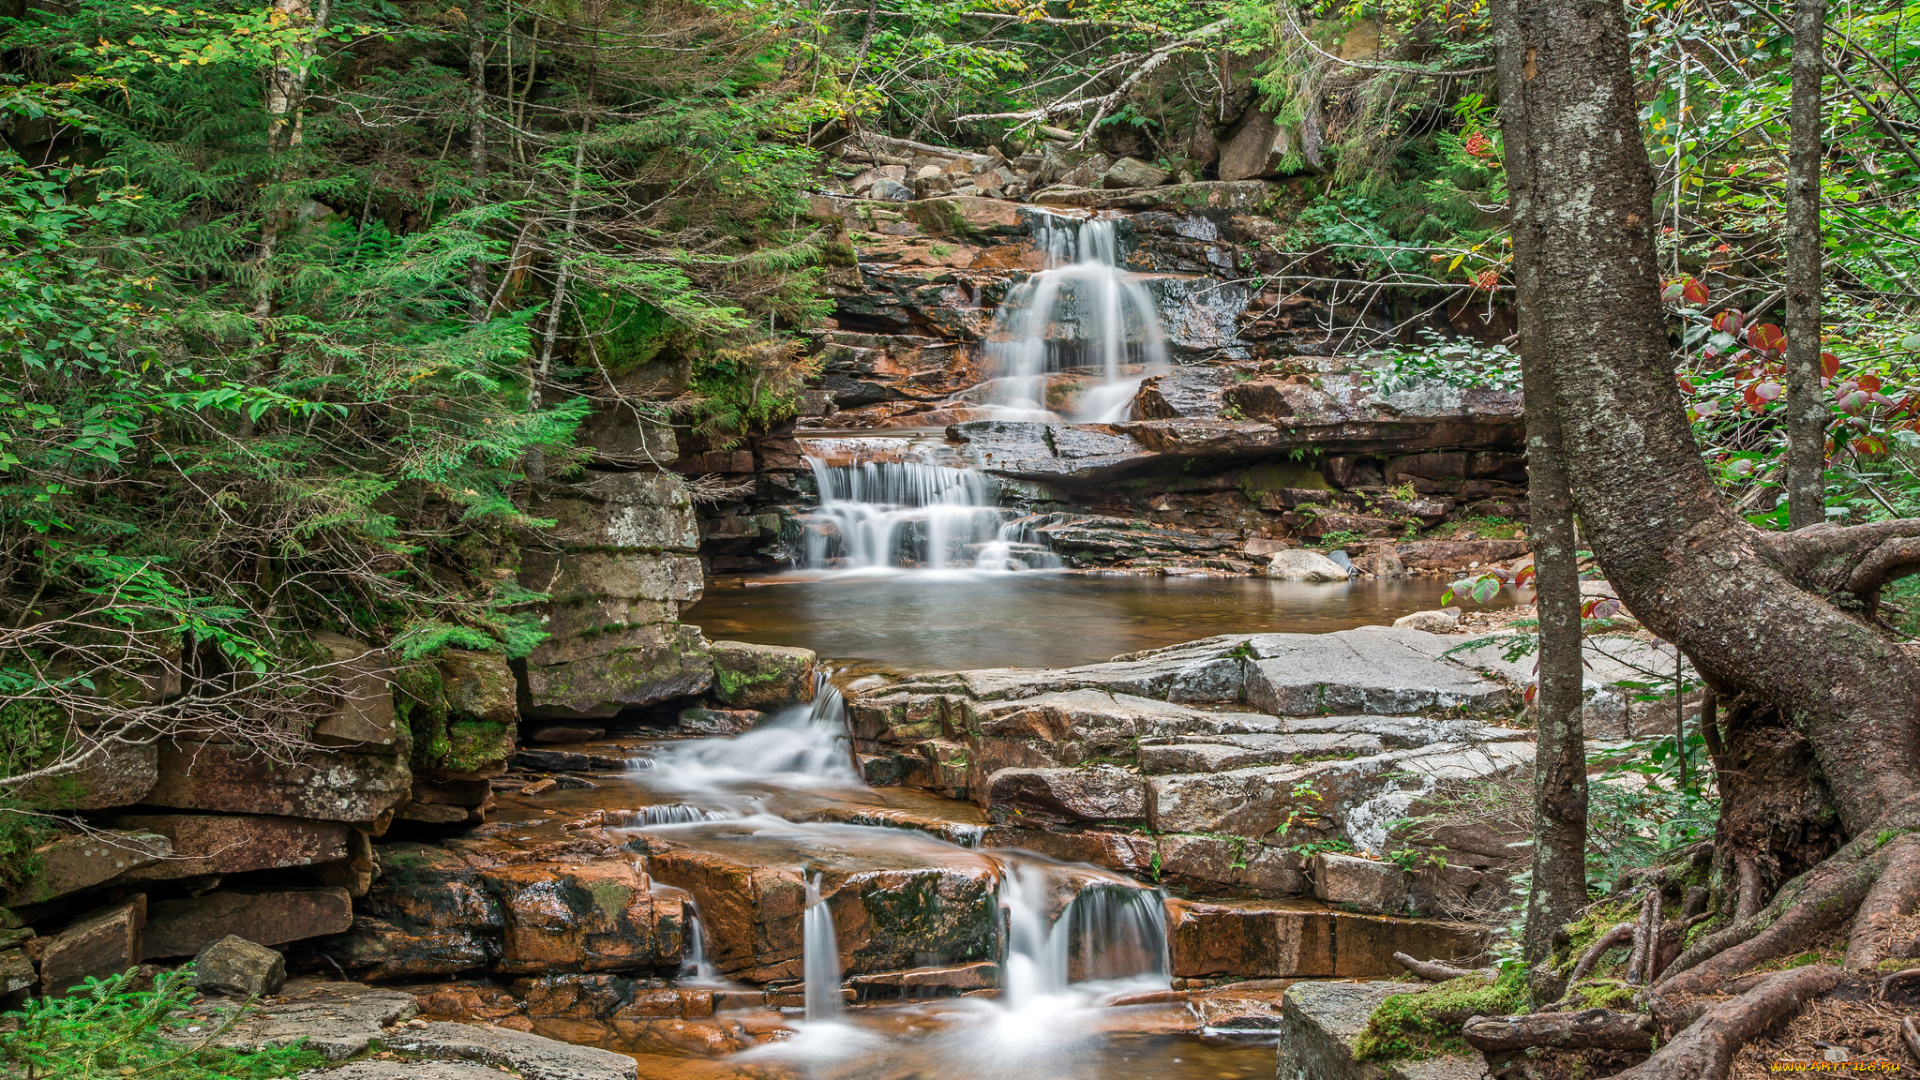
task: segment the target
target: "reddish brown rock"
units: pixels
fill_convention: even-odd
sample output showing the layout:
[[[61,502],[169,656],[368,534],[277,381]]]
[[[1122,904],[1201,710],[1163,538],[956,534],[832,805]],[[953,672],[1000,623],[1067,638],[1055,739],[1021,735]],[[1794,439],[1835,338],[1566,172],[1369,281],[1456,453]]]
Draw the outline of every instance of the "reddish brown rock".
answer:
[[[1396,951],[1424,960],[1435,960],[1470,969],[1481,964],[1490,937],[1489,928],[1475,924],[1335,912],[1333,916],[1338,952],[1334,974],[1345,979],[1397,975],[1402,969],[1391,957]]]
[[[1169,900],[1167,904],[1173,975],[1183,977],[1229,975],[1249,978],[1322,977],[1334,975],[1336,967],[1333,915],[1324,906],[1307,902],[1236,900],[1209,902]]]
[[[322,745],[358,748],[405,755],[411,747],[408,726],[396,719],[386,653],[359,641],[329,633],[314,634],[313,641],[324,651],[331,666],[326,676],[332,685],[333,709],[315,723],[310,737]]]
[[[222,874],[325,863],[347,858],[350,828],[343,823],[278,817],[170,814],[166,815],[132,815],[115,819],[118,827],[159,834],[170,840],[174,857],[130,872],[127,880],[168,880],[204,874]]]
[[[63,994],[90,976],[102,978],[122,973],[136,967],[143,957],[142,936],[147,914],[145,894],[136,894],[115,904],[90,913],[49,939],[41,951],[40,976],[43,991],[51,996]]]
[[[208,944],[232,934],[262,945],[275,945],[344,932],[353,922],[352,903],[344,888],[320,888],[267,892],[218,891],[196,898],[169,900],[154,904],[148,917],[142,959],[195,955]]]
[[[605,860],[564,867],[535,865],[503,867],[487,875],[489,884],[499,897],[504,918],[501,957],[494,968],[507,974],[530,974],[555,970],[602,971],[650,967],[678,960],[684,948],[683,901],[651,896],[649,879],[631,861]]]
[[[158,780],[143,802],[159,806],[350,822],[370,822],[409,799],[412,779],[405,757],[385,754],[315,751],[304,754],[292,765],[278,764],[250,747],[180,740],[161,744]]]

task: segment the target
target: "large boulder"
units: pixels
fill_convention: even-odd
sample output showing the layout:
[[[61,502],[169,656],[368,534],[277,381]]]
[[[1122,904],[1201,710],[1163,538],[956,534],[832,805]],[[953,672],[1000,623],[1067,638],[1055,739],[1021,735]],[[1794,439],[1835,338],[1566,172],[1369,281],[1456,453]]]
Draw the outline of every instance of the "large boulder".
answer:
[[[1277,1080],[1483,1080],[1488,1074],[1485,1062],[1476,1055],[1443,1055],[1387,1064],[1356,1060],[1355,1043],[1375,1009],[1391,995],[1407,993],[1407,984],[1390,982],[1343,982],[1301,981],[1286,988],[1279,1027]]]
[[[1291,131],[1263,109],[1251,107],[1229,132],[1220,146],[1217,174],[1223,182],[1277,176],[1297,168],[1303,163]]]
[[[529,699],[528,715],[535,718],[600,718],[614,716],[624,710],[672,698],[696,695],[713,684],[713,669],[709,647],[697,628],[676,623],[659,623],[616,634],[620,646],[607,652],[549,666],[529,665],[527,683]]]
[[[1170,175],[1168,171],[1133,157],[1121,157],[1102,175],[1102,186],[1112,189],[1147,187],[1156,187],[1166,182]]]
[[[1073,824],[1095,823],[1118,824],[1143,824],[1146,816],[1146,787],[1138,775],[1118,767],[1103,765],[1080,768],[1006,768],[993,773],[989,780],[988,804],[995,822],[1006,823],[1018,818],[1023,822]]]
[[[249,1051],[290,1046],[299,1043],[334,1063],[365,1054],[375,1040],[383,1040],[392,1026],[415,1016],[419,1008],[412,994],[354,983],[301,978],[288,981],[274,1000],[261,1003],[235,1021],[214,1043],[223,1048]],[[221,1022],[240,1002],[209,1002],[207,1009]],[[198,1041],[205,1036],[182,1030],[177,1035]]]
[[[1350,576],[1348,572],[1326,556],[1319,553],[1303,549],[1288,549],[1273,553],[1266,571],[1267,576],[1283,580],[1322,582],[1346,581]]]
[[[769,712],[810,701],[814,694],[816,655],[809,649],[752,644],[734,641],[714,641],[711,646],[715,695],[731,708]]]

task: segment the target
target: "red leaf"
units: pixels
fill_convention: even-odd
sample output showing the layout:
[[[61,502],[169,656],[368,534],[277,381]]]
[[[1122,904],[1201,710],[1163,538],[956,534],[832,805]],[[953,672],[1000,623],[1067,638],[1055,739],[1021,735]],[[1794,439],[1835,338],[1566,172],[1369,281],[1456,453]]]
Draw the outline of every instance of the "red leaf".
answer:
[[[1784,333],[1776,324],[1762,323],[1754,326],[1748,332],[1747,339],[1750,346],[1759,351],[1766,353],[1775,353],[1784,348],[1785,340]]]
[[[1682,294],[1684,299],[1697,306],[1707,303],[1710,297],[1707,287],[1697,279],[1687,278],[1683,287]]]
[[[1855,389],[1840,396],[1837,403],[1841,410],[1851,415],[1856,414],[1863,410],[1869,402],[1869,396],[1863,391]]]
[[[1679,301],[1684,293],[1685,283],[1679,279],[1673,279],[1664,284],[1661,296],[1662,302],[1673,303]]]
[[[1822,352],[1820,359],[1822,374],[1824,378],[1831,379],[1836,377],[1839,369],[1839,358],[1831,352]]]
[[[1770,381],[1762,381],[1754,385],[1754,394],[1759,400],[1769,402],[1776,400],[1781,396],[1782,388],[1778,383]]]
[[[1863,457],[1884,455],[1887,450],[1885,443],[1877,437],[1868,435],[1855,438],[1851,442],[1851,446],[1856,454]]]
[[[1871,374],[1863,374],[1856,379],[1859,388],[1871,394],[1879,391],[1882,387],[1882,382],[1878,376]]]
[[[1676,376],[1679,385],[1683,392],[1688,394],[1692,394],[1696,393],[1696,389],[1691,380],[1684,376]]]
[[[1744,316],[1738,309],[1728,309],[1714,316],[1711,325],[1715,331],[1726,333],[1738,337],[1744,324]]]
[[[1536,568],[1532,563],[1521,569],[1514,577],[1514,584],[1524,586],[1532,583],[1536,576]]]

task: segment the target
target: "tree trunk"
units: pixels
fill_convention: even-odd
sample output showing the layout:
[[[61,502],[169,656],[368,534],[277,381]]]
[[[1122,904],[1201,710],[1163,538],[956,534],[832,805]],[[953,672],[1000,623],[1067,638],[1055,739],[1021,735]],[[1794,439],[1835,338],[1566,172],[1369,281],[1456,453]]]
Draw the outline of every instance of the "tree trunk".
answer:
[[[1791,70],[1790,141],[1786,198],[1786,410],[1788,447],[1787,480],[1790,528],[1798,529],[1823,523],[1826,424],[1829,413],[1821,380],[1820,342],[1822,246],[1820,220],[1822,137],[1822,43],[1826,0],[1800,0],[1795,9]]]
[[[486,56],[485,25],[486,10],[484,0],[469,0],[466,10],[469,81],[469,151],[472,179],[476,201],[485,202],[489,168],[486,122]],[[477,325],[489,317],[490,298],[485,260],[476,254],[468,263],[469,319]]]
[[[1527,410],[1551,409],[1557,416],[1568,480],[1584,534],[1619,596],[1649,630],[1678,645],[1718,693],[1766,703],[1806,740],[1848,844],[1789,884],[1757,916],[1712,934],[1674,961],[1653,992],[1702,992],[1739,970],[1844,927],[1888,862],[1875,836],[1920,828],[1920,671],[1884,633],[1858,615],[1885,581],[1920,564],[1920,519],[1845,528],[1821,525],[1785,534],[1762,534],[1736,515],[1711,481],[1684,415],[1660,302],[1649,162],[1638,124],[1625,11],[1613,0],[1496,0],[1494,15],[1521,304],[1540,331],[1528,346],[1552,371],[1552,397],[1527,396]]]
[[[1533,197],[1518,186],[1532,177],[1529,140],[1521,134],[1530,120],[1522,102],[1509,110],[1503,73],[1503,122],[1507,130],[1506,151],[1516,213],[1514,233],[1519,339],[1527,420],[1529,491],[1529,532],[1535,559],[1535,581],[1540,640],[1538,656],[1533,863],[1524,938],[1524,954],[1529,964],[1530,992],[1535,1008],[1559,999],[1565,988],[1551,961],[1557,937],[1586,904],[1587,784],[1583,727],[1584,679],[1576,539],[1559,415],[1540,404],[1555,400],[1546,310],[1538,303],[1543,294],[1535,231],[1519,227],[1517,209]],[[1502,43],[1502,62],[1523,55]]]

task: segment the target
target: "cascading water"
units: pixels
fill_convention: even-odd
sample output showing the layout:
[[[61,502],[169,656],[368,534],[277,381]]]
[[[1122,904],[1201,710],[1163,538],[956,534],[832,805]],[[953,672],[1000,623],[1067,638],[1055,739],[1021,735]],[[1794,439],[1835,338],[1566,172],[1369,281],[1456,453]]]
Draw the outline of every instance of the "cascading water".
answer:
[[[1132,398],[1143,378],[1167,366],[1166,338],[1154,299],[1139,278],[1119,267],[1121,253],[1114,221],[1049,217],[1036,233],[1036,242],[1046,254],[1047,267],[1010,292],[1000,309],[988,352],[998,372],[992,406],[995,416],[1011,420],[1058,420],[1047,402],[1049,374],[1076,369],[1091,369],[1101,380],[1082,394],[1072,415],[1075,422],[1106,423],[1127,419]]]
[[[687,928],[687,952],[682,962],[680,976],[684,980],[706,983],[718,982],[717,971],[707,955],[705,939],[705,929],[695,907],[695,913],[689,918]]]
[[[821,897],[821,876],[816,873],[808,878],[806,884],[806,905],[803,917],[803,973],[805,1018],[811,1022],[834,1020],[842,1014],[841,973],[836,932],[829,907]]]
[[[1164,907],[1160,893],[1128,884],[1095,882],[1080,889],[1054,919],[1049,917],[1054,885],[1044,864],[1014,864],[1002,881],[1000,900],[1008,918],[1003,990],[1007,1007],[1015,1011],[1033,1006],[1039,999],[1065,995],[1072,983],[1142,980],[1166,986],[1169,968]]]
[[[977,471],[915,462],[873,462],[849,465],[830,465],[820,458],[808,458],[821,496],[815,527],[808,531],[807,565],[818,570],[838,566],[864,571],[913,566],[935,570],[962,568],[990,570],[1058,568],[1061,564],[1008,509],[995,505],[985,477]]]
[[[811,704],[788,708],[754,730],[735,737],[688,740],[665,747],[653,759],[653,784],[661,788],[704,797],[699,802],[648,807],[638,811],[644,825],[660,825],[715,820],[755,811],[752,801],[729,793],[729,786],[778,779],[784,784],[862,785],[850,755],[844,697],[837,688],[821,677]],[[667,820],[649,821],[645,817],[655,811]]]

